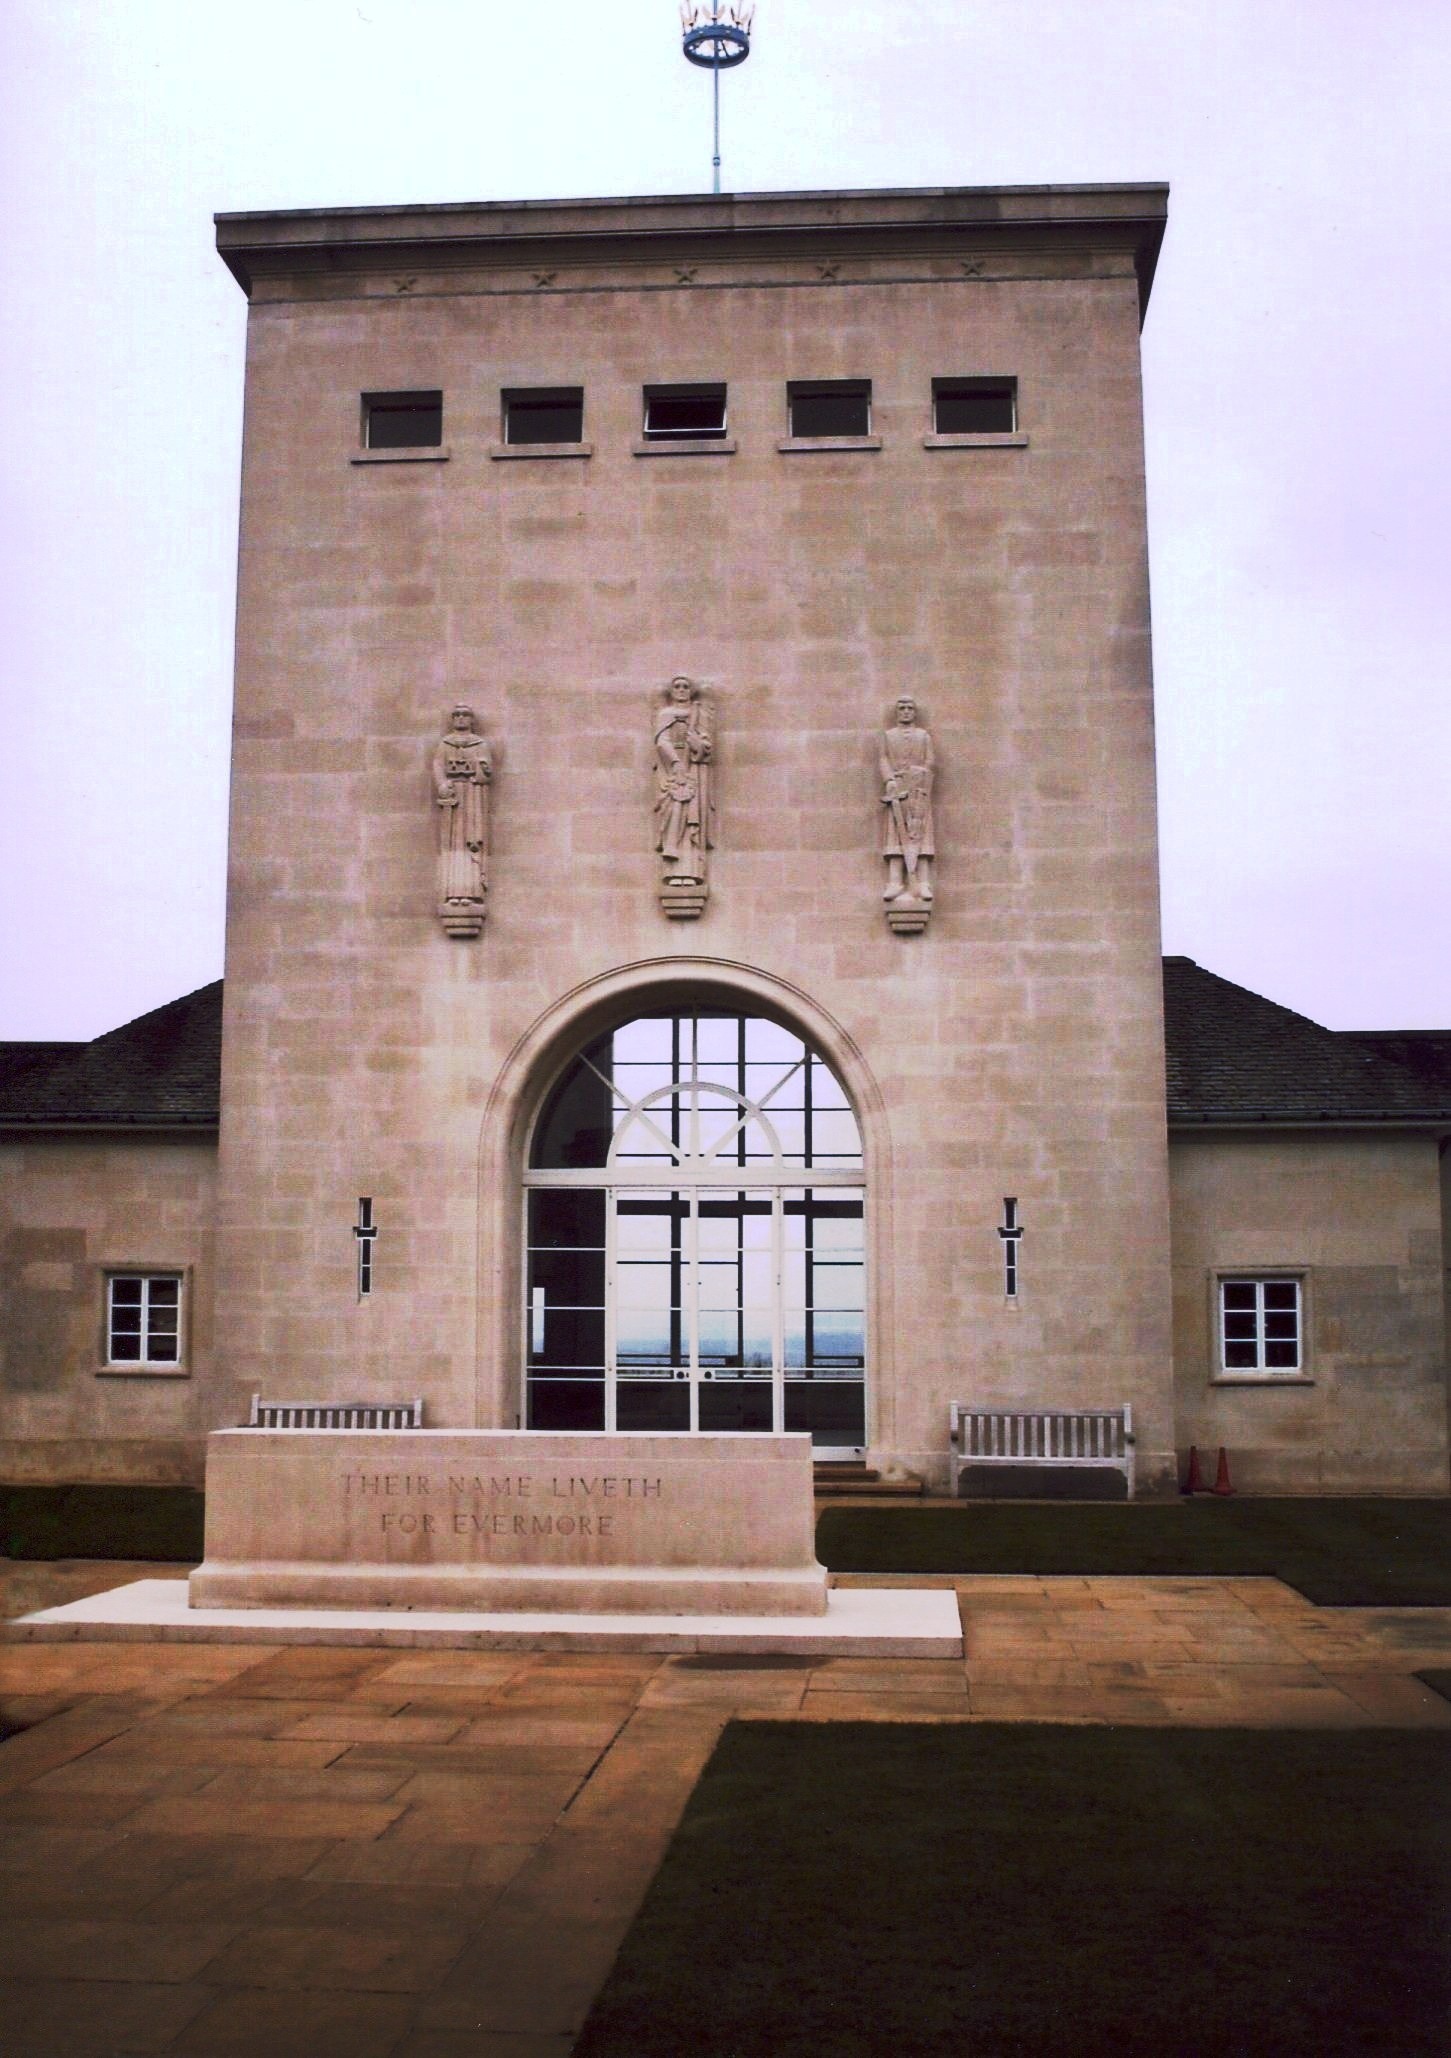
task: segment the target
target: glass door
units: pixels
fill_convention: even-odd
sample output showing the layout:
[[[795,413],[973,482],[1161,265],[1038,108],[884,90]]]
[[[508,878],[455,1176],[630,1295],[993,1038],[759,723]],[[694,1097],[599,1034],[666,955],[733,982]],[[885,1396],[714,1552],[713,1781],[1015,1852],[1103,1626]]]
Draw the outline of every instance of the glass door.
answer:
[[[772,1431],[781,1421],[779,1306],[780,1211],[769,1191],[622,1189],[610,1193],[612,1252],[606,1300],[606,1425],[617,1430]]]

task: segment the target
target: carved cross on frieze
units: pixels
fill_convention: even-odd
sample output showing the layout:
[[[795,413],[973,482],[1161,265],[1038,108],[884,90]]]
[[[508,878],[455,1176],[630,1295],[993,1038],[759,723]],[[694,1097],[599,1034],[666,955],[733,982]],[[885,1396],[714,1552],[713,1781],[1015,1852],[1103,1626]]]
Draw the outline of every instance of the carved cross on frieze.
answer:
[[[996,1231],[1003,1244],[1004,1276],[1004,1293],[1007,1298],[1015,1299],[1018,1294],[1019,1262],[1019,1244],[1025,1231],[1018,1219],[1018,1202],[1016,1198],[1005,1197],[1003,1202],[1004,1220]]]
[[[357,1265],[357,1293],[360,1300],[372,1293],[373,1245],[380,1232],[373,1218],[373,1202],[371,1197],[360,1197],[358,1201],[358,1220],[352,1230],[356,1243]]]

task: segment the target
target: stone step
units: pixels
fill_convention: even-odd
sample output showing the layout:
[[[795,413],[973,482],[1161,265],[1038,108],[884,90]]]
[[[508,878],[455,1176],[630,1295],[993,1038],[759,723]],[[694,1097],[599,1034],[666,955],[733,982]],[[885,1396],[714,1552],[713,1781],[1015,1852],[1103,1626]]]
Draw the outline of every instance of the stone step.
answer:
[[[925,1481],[913,1475],[883,1478],[880,1472],[861,1461],[817,1461],[813,1467],[816,1498],[868,1497],[873,1498],[919,1498],[925,1493]]]

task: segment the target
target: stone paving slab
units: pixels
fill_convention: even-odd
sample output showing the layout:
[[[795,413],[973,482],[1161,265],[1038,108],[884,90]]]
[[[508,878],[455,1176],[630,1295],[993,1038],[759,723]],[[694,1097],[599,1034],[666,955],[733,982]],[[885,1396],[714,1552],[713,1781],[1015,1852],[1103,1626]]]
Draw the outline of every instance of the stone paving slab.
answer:
[[[450,1648],[591,1653],[692,1651],[789,1652],[825,1656],[841,1650],[905,1657],[958,1654],[961,1649],[955,1614],[933,1589],[831,1591],[825,1615],[652,1615],[311,1608],[196,1608],[189,1606],[186,1580],[145,1579],[16,1618],[5,1631],[7,1642],[96,1641],[205,1644],[287,1643],[315,1647]]]
[[[223,2058],[566,2058],[724,1723],[746,1714],[787,1721],[1135,1723],[1249,1727],[1451,1727],[1451,1705],[1413,1676],[1451,1653],[1451,1610],[1320,1610],[1272,1580],[988,1578],[949,1579],[933,1590],[961,1617],[960,1656],[493,1650],[296,1643],[18,1642],[0,1650],[0,1712],[24,1727],[0,1747],[0,2042],[6,2058],[112,2058],[117,2051]]]

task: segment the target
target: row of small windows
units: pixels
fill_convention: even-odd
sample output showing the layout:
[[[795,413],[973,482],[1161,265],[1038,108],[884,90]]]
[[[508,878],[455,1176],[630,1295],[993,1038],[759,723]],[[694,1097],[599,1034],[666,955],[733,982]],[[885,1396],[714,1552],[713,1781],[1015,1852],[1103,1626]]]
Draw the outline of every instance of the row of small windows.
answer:
[[[794,440],[858,438],[872,434],[872,386],[869,380],[789,382],[786,389],[787,433]],[[939,435],[1013,434],[1017,427],[1017,382],[1013,377],[934,378],[931,391],[932,432]],[[646,385],[642,390],[642,437],[648,442],[695,442],[725,439],[727,432],[727,387],[723,382],[686,385]],[[584,438],[584,389],[564,387],[503,389],[501,396],[501,438],[508,445],[579,443]],[[416,390],[362,394],[362,442],[368,450],[439,447],[443,438],[443,391]]]

